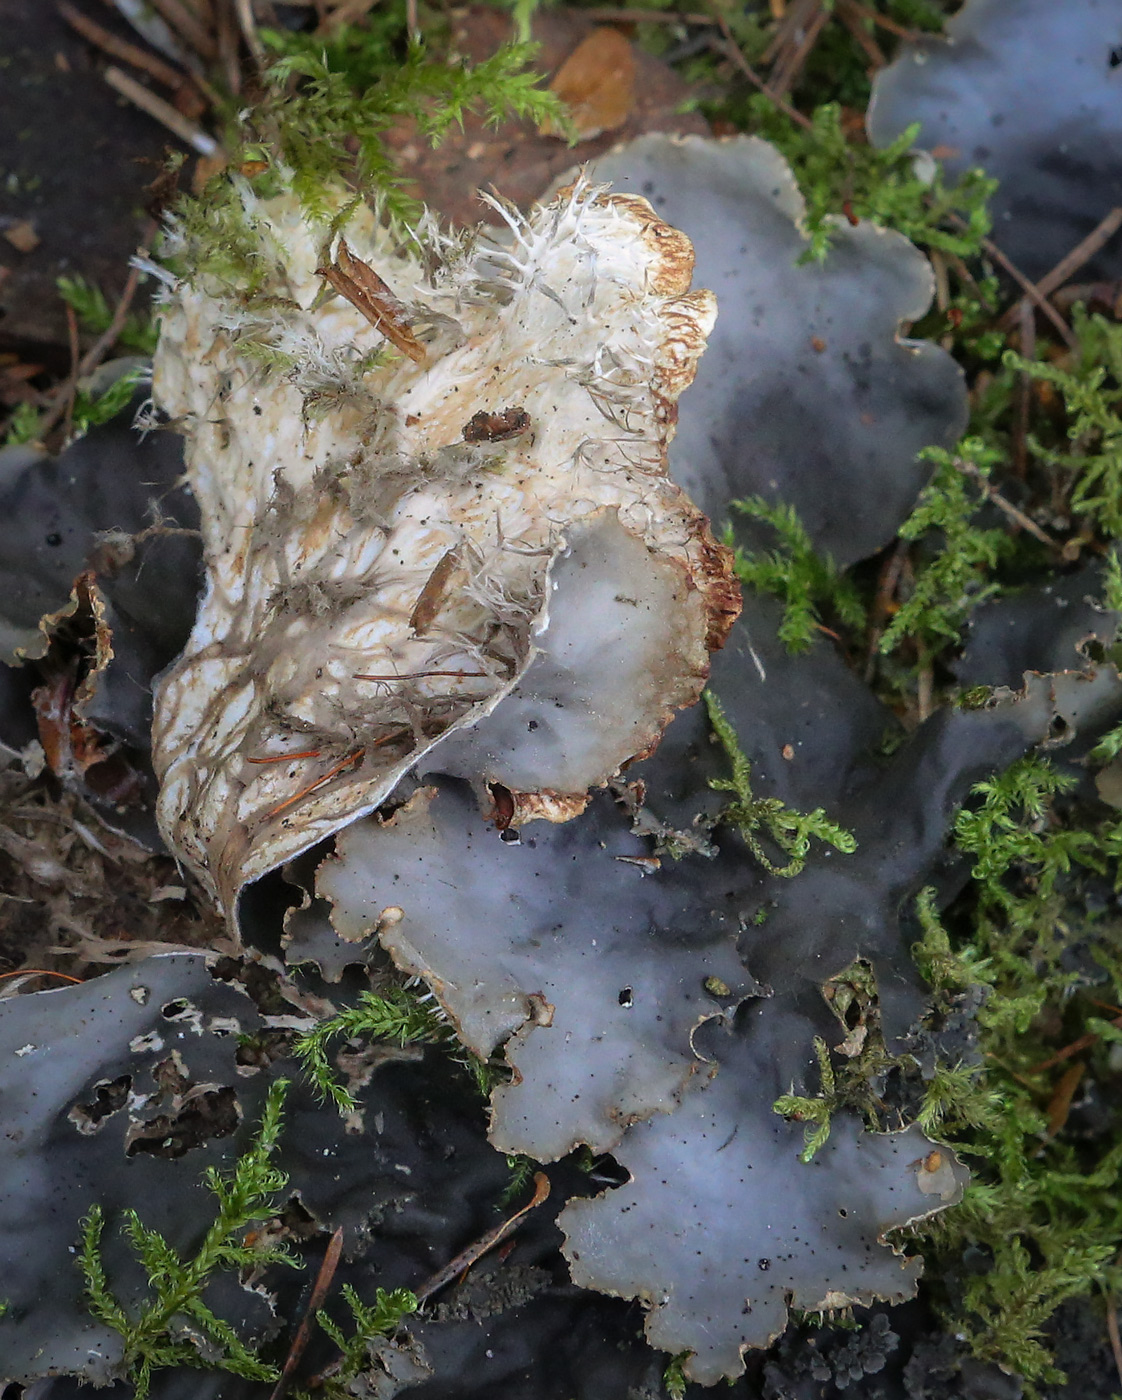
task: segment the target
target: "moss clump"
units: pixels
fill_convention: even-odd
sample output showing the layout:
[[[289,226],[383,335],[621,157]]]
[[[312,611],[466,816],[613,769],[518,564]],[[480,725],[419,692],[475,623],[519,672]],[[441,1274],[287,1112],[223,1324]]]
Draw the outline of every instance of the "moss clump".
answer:
[[[399,1045],[448,1042],[452,1037],[451,1029],[431,1001],[423,1001],[404,988],[388,988],[381,994],[363,991],[356,1004],[323,1021],[296,1041],[294,1051],[321,1098],[332,1101],[343,1113],[355,1112],[358,1106],[352,1094],[338,1082],[329,1058],[330,1047],[336,1042],[359,1038],[391,1041]]]
[[[102,1261],[101,1242],[105,1224],[103,1208],[95,1204],[82,1222],[81,1246],[77,1261],[82,1271],[91,1314],[120,1334],[125,1343],[121,1366],[135,1388],[136,1400],[145,1400],[156,1370],[183,1365],[224,1371],[252,1380],[274,1382],[280,1373],[250,1349],[231,1326],[211,1310],[204,1297],[207,1286],[218,1272],[280,1264],[300,1268],[300,1261],[281,1245],[244,1243],[246,1232],[274,1216],[287,1176],[270,1162],[280,1135],[287,1082],[279,1079],[270,1086],[259,1130],[228,1176],[209,1168],[205,1180],[216,1200],[217,1215],[192,1258],[184,1258],[160,1233],[145,1226],[135,1209],[124,1212],[123,1229],[147,1274],[152,1297],[135,1315],[116,1299]]]
[[[979,522],[987,501],[985,487],[991,472],[1001,460],[1001,453],[977,438],[966,438],[951,452],[932,448],[925,455],[936,467],[934,476],[898,533],[900,540],[924,542],[926,549],[917,561],[912,588],[891,619],[879,642],[880,652],[889,654],[907,640],[922,654],[929,656],[949,646],[958,646],[972,610],[1001,589],[996,573],[999,565],[1013,555],[1016,545],[1007,529]]]
[[[356,1393],[351,1384],[356,1381],[365,1388],[360,1374],[368,1369],[372,1359],[372,1349],[398,1331],[404,1319],[416,1311],[419,1299],[407,1289],[386,1290],[377,1287],[374,1303],[364,1304],[355,1289],[344,1283],[341,1292],[351,1314],[351,1330],[349,1335],[322,1309],[316,1311],[316,1321],[338,1348],[341,1354],[317,1391],[332,1400],[347,1400]]]
[[[777,548],[767,553],[736,547],[735,568],[740,581],[755,591],[780,598],[785,606],[778,636],[788,650],[795,654],[807,651],[824,628],[823,615],[851,629],[864,629],[867,613],[856,584],[829,559],[819,557],[793,506],[770,504],[759,496],[732,502],[732,508],[744,516],[770,526],[777,534]],[[735,544],[731,527],[724,543]]]
[[[817,839],[846,854],[855,852],[857,843],[853,835],[828,818],[821,807],[809,813],[798,813],[776,798],[757,798],[751,790],[751,763],[744,753],[717,697],[708,689],[704,695],[711,725],[730,762],[732,774],[728,779],[710,779],[710,785],[714,790],[731,793],[733,798],[720,813],[716,822],[735,826],[754,857],[769,873],[789,877],[799,874],[805,866],[812,839]],[[785,864],[776,863],[762,844],[762,834],[788,859]]]
[[[977,1013],[979,1057],[973,1062],[938,1066],[919,1115],[924,1128],[944,1134],[969,1161],[974,1176],[961,1206],[919,1227],[926,1251],[934,1251],[935,1291],[951,1328],[965,1337],[975,1354],[1019,1371],[1031,1385],[1064,1381],[1052,1362],[1045,1326],[1064,1300],[1122,1286],[1122,1206],[1115,1189],[1122,1153],[1117,1124],[1077,1136],[1064,1131],[1082,1086],[1109,1096],[1117,1079],[1110,1048],[1122,1036],[1113,1017],[1122,991],[1117,918],[1108,912],[1110,895],[1122,888],[1120,823],[1072,801],[1073,779],[1034,755],[979,786],[956,822],[955,844],[972,859],[973,885],[941,923],[930,890],[921,897],[918,912],[923,935],[915,951],[920,966],[936,988],[954,994],[980,987],[986,992]],[[985,1267],[962,1270],[966,1254]]]
[[[1011,351],[1004,357],[1008,366],[1029,376],[1037,385],[1054,387],[1062,401],[1066,419],[1066,442],[1061,449],[1040,433],[1032,434],[1028,443],[1035,457],[1053,471],[1057,496],[1079,523],[1110,540],[1122,536],[1122,325],[1076,306],[1072,320],[1077,348],[1055,361],[1029,360]]]
[[[854,222],[867,219],[894,229],[925,250],[936,250],[955,259],[976,258],[992,226],[987,205],[998,183],[979,170],[970,171],[948,186],[940,170],[917,167],[914,145],[920,131],[917,123],[886,148],[876,149],[855,138],[844,124],[842,105],[832,100],[814,109],[809,129],[792,121],[762,94],[749,98],[737,124],[774,143],[789,161],[807,204],[805,225],[811,241],[806,258],[822,261],[828,254],[832,230],[840,218]]]

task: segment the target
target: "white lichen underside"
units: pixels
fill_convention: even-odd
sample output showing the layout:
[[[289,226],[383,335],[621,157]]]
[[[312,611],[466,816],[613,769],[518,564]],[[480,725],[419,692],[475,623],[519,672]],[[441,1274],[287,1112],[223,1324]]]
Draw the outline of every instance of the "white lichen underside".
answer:
[[[678,617],[667,691],[638,727],[644,744],[653,743],[675,708],[695,701],[706,678],[709,643],[723,634],[733,612],[726,561],[698,512],[665,475],[676,398],[690,381],[716,311],[711,293],[688,292],[693,250],[637,197],[606,195],[585,184],[516,224],[511,245],[456,243],[428,230],[431,273],[393,249],[363,206],[346,221],[345,238],[401,298],[427,353],[420,365],[397,353],[349,302],[324,293],[317,269],[333,250],[327,230],[310,226],[291,196],[265,202],[244,191],[245,226],[256,242],[264,281],[250,294],[203,274],[170,290],[155,367],[155,400],[186,431],[188,474],[201,508],[209,582],[190,644],[159,688],[153,737],[162,830],[229,912],[242,886],[384,800],[408,768],[442,737],[490,712],[523,675],[547,626],[548,573],[572,526],[609,511],[659,562],[682,570],[687,643]],[[529,428],[506,441],[465,443],[463,430],[477,412],[525,411]],[[582,787],[601,782],[636,752],[636,726],[631,715],[607,770],[584,773]]]

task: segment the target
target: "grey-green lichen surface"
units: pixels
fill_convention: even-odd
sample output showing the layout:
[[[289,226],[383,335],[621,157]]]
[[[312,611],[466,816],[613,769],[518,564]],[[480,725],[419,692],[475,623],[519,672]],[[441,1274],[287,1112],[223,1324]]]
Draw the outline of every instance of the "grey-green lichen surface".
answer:
[[[345,1005],[354,967],[384,956],[422,985],[466,1050],[491,1061],[488,1137],[493,1148],[552,1163],[579,1149],[612,1153],[630,1179],[563,1208],[564,1256],[576,1284],[645,1305],[647,1339],[702,1385],[741,1374],[745,1348],[767,1346],[793,1306],[810,1311],[911,1295],[921,1265],[887,1235],[958,1200],[967,1174],[951,1152],[902,1119],[895,1133],[866,1132],[853,1112],[836,1112],[828,1141],[807,1161],[804,1125],[775,1113],[778,1098],[818,1092],[816,1041],[844,1057],[855,1043],[822,991],[860,962],[873,982],[885,1046],[897,1053],[927,998],[908,956],[907,909],[943,859],[947,827],[977,777],[1118,707],[1119,678],[1105,665],[1036,680],[981,709],[938,713],[887,759],[874,751],[891,716],[827,648],[794,658],[776,641],[777,608],[755,597],[741,619],[730,557],[681,486],[696,480],[716,512],[730,490],[810,497],[826,469],[796,446],[840,423],[832,490],[868,495],[858,554],[888,539],[924,475],[918,449],[954,437],[964,409],[961,375],[943,352],[899,335],[930,297],[930,272],[901,237],[857,228],[818,269],[801,263],[800,208],[783,161],[760,141],[674,143],[651,138],[610,158],[624,194],[578,179],[525,218],[508,209],[509,235],[446,235],[427,220],[407,246],[394,242],[363,204],[339,200],[318,220],[284,191],[266,199],[233,175],[225,227],[234,256],[212,257],[199,223],[173,227],[153,390],[184,436],[188,480],[200,506],[207,581],[188,648],[157,686],[153,751],[164,837],[220,903],[235,937],[276,957],[281,918],[261,889],[280,872],[305,895],[284,917],[280,954],[313,970],[280,1021],[308,1025],[325,992]],[[425,1212],[460,1188],[456,1159],[380,1143],[401,1069],[357,1069],[353,1083],[362,1108],[331,1136],[340,1201],[293,1168],[323,1230],[340,1223],[400,1287],[417,1285],[416,1262],[363,1202],[363,1151]],[[697,698],[710,682],[766,800],[826,812],[857,838],[856,854],[818,849],[794,881],[761,867],[715,791],[730,762]],[[721,368],[681,405],[685,429],[673,453],[678,398],[691,383],[717,310],[711,292],[691,290],[692,231],[721,293]],[[127,1072],[118,1049],[52,1101],[57,1141]],[[64,1198],[68,1230],[98,1191],[99,1159]],[[840,527],[836,508],[807,514],[816,546],[832,550]],[[230,1128],[242,1137],[269,1066]],[[323,1135],[322,1106],[302,1117],[308,1143]],[[751,286],[744,265],[773,270],[767,288]],[[106,1359],[77,1370],[100,1380],[113,1372]],[[902,435],[903,402],[924,407]],[[815,398],[815,365],[833,387]]]

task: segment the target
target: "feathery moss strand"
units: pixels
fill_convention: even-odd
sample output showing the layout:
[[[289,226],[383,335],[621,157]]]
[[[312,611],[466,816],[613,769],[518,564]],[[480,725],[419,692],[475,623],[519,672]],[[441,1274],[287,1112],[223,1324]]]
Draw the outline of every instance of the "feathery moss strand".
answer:
[[[420,1002],[406,988],[389,988],[384,993],[363,992],[355,1005],[322,1022],[296,1042],[294,1049],[306,1073],[322,1099],[331,1100],[343,1114],[355,1111],[358,1106],[354,1096],[338,1081],[328,1053],[336,1042],[359,1037],[393,1041],[400,1045],[447,1042],[451,1037],[451,1029],[433,1005]]]
[[[854,583],[828,557],[824,559],[815,553],[809,536],[793,506],[771,503],[757,496],[731,502],[734,511],[770,526],[778,536],[779,548],[767,553],[736,549],[735,569],[741,581],[754,590],[781,598],[785,610],[778,634],[780,640],[791,653],[807,652],[821,630],[821,608],[828,608],[847,628],[862,629],[865,625],[865,610]],[[734,543],[730,532],[725,543]]]
[[[922,492],[918,504],[899,530],[900,539],[918,541],[931,537],[935,549],[919,561],[914,587],[886,628],[879,645],[882,653],[894,651],[907,637],[913,639],[921,650],[929,654],[949,645],[957,645],[970,614],[982,602],[1000,590],[992,571],[1015,547],[1005,529],[979,526],[977,518],[986,502],[984,492],[974,486],[960,464],[966,460],[983,482],[1002,454],[975,438],[965,439],[953,453],[933,448],[923,453],[937,468],[933,480]]]
[[[204,1291],[216,1273],[274,1264],[300,1268],[300,1261],[282,1246],[244,1244],[245,1232],[274,1216],[288,1177],[270,1162],[279,1138],[287,1081],[279,1080],[270,1085],[260,1126],[250,1145],[228,1174],[209,1167],[204,1180],[217,1201],[217,1213],[193,1258],[185,1258],[158,1232],[146,1226],[133,1208],[124,1212],[122,1226],[139,1261],[147,1272],[151,1298],[134,1317],[114,1296],[104,1267],[101,1245],[105,1223],[103,1207],[95,1204],[82,1222],[78,1260],[91,1313],[121,1335],[124,1341],[123,1366],[135,1389],[136,1400],[146,1400],[154,1372],[175,1365],[223,1370],[250,1380],[275,1381],[278,1369],[259,1360],[227,1322],[215,1315],[203,1299]],[[206,1350],[184,1335],[175,1320],[188,1319]]]
[[[316,1320],[342,1354],[335,1364],[331,1375],[325,1378],[322,1393],[330,1400],[348,1400],[354,1393],[350,1384],[370,1366],[372,1349],[378,1342],[391,1339],[406,1317],[415,1312],[418,1306],[418,1298],[407,1289],[385,1290],[377,1287],[374,1304],[364,1305],[355,1289],[349,1284],[343,1284],[342,1294],[352,1315],[353,1328],[349,1337],[324,1309],[316,1312]]]
[[[737,828],[752,854],[769,873],[789,877],[799,874],[805,866],[812,839],[818,839],[847,855],[856,850],[857,842],[853,835],[829,819],[822,808],[803,814],[788,807],[778,798],[756,798],[751,789],[751,763],[741,749],[734,730],[716,696],[707,689],[704,695],[711,724],[728,757],[732,770],[731,779],[710,779],[710,788],[734,794],[733,800],[722,810],[719,820]],[[761,830],[788,859],[786,864],[779,864],[771,859],[757,835]]]

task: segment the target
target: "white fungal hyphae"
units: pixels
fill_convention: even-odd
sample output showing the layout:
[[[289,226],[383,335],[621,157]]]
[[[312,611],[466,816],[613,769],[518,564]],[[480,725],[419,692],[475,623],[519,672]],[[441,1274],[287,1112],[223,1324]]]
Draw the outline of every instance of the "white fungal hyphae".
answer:
[[[689,292],[693,249],[642,201],[580,182],[525,220],[510,214],[511,240],[448,239],[426,223],[413,256],[396,247],[363,205],[317,227],[290,195],[262,201],[244,188],[235,243],[239,267],[217,271],[204,239],[178,235],[194,272],[169,290],[155,370],[155,398],[186,432],[188,473],[201,508],[209,580],[188,649],[159,687],[154,738],[162,830],[230,912],[241,886],[385,800],[403,773],[442,738],[489,715],[549,645],[550,575],[573,530],[605,524],[619,535],[612,558],[628,560],[627,592],[644,624],[644,647],[659,657],[660,684],[605,710],[586,760],[557,765],[516,800],[525,815],[570,816],[623,762],[651,747],[676,709],[696,701],[707,675],[709,649],[721,643],[739,606],[727,552],[715,544],[704,518],[665,474],[678,396],[690,382],[716,312],[710,292]],[[563,772],[568,791],[548,790],[549,778]]]

